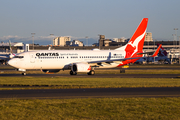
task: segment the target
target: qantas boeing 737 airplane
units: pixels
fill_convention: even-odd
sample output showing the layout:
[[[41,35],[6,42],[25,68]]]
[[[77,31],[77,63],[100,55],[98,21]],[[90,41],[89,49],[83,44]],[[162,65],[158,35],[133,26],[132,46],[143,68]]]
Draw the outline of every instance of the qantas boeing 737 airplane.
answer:
[[[121,47],[114,50],[100,50],[96,49],[92,50],[42,50],[25,52],[18,54],[10,60],[9,60],[8,64],[16,68],[20,71],[22,71],[22,75],[26,75],[26,70],[31,69],[40,69],[44,72],[49,73],[59,72],[61,70],[70,70],[70,75],[76,75],[78,71],[79,72],[85,72],[89,75],[94,75],[95,73],[94,69],[97,68],[110,68],[117,67],[121,68],[123,66],[134,62],[142,57],[144,53],[143,52],[144,38],[145,40],[146,31],[148,20],[148,18],[143,18],[143,19],[134,34],[130,40],[126,45]],[[157,55],[161,46],[162,45],[160,45],[153,55],[150,57],[153,57]]]

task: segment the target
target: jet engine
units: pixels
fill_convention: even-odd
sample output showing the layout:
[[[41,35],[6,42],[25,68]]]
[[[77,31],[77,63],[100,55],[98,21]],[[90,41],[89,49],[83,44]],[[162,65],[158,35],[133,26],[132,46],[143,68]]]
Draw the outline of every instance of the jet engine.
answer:
[[[87,72],[91,71],[91,66],[89,64],[81,63],[74,63],[72,66],[71,70],[75,72]]]
[[[59,69],[53,69],[47,70],[43,69],[42,71],[48,74],[49,72],[49,74],[52,73],[56,73],[60,71]]]

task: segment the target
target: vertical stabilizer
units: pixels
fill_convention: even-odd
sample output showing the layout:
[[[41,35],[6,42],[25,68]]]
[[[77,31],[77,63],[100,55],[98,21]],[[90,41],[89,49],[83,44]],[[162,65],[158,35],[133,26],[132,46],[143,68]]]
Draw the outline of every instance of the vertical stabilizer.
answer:
[[[148,22],[148,18],[143,18],[143,19],[133,35],[129,41],[125,46],[115,49],[118,50],[123,50],[127,53],[126,54],[125,58],[133,57],[137,57],[137,53],[136,55],[137,52],[142,52],[143,50],[144,41],[146,33],[147,24]]]
[[[10,54],[13,54],[11,46],[11,41],[9,39],[9,44]]]
[[[10,59],[14,57],[15,55],[12,50],[11,43],[10,39],[9,41],[9,46],[10,52],[9,57]]]
[[[161,46],[158,56],[166,56],[167,58],[167,54],[168,54],[165,49]],[[160,44],[158,42],[157,46],[158,48]]]

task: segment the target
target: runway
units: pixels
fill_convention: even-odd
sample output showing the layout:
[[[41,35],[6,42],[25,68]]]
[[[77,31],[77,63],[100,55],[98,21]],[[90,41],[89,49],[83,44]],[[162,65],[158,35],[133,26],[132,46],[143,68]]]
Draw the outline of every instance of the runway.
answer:
[[[0,99],[58,99],[77,98],[92,98],[111,97],[121,98],[128,97],[180,97],[180,87],[169,87],[159,88],[155,87],[157,88],[104,88],[86,89],[52,89],[34,90],[1,90],[0,93]]]
[[[121,98],[128,97],[180,97],[180,87],[163,87],[161,88],[105,88],[85,89],[48,89],[28,90],[0,90],[0,99],[55,99],[84,98],[92,98],[113,97]],[[78,75],[60,74],[28,74],[25,76],[21,75],[21,73],[19,74],[0,74],[0,78],[3,77],[35,77],[33,78],[40,77],[55,77],[82,78],[179,78],[180,74],[129,74],[125,73],[113,74],[101,74],[89,75],[81,73],[76,74]]]
[[[27,77],[25,76],[33,77],[62,77],[77,78],[179,78],[180,74],[126,74],[121,73],[117,74],[97,74],[93,75],[81,74],[74,75],[64,74],[26,74],[28,75],[24,76],[20,74],[0,74],[0,77]]]

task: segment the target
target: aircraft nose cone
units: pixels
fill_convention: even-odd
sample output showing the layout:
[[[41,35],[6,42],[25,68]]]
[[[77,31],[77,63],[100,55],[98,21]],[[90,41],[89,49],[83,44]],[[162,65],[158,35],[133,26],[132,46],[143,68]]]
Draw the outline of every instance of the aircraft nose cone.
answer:
[[[17,65],[16,64],[16,60],[15,60],[12,59],[8,61],[8,65],[13,66]]]

